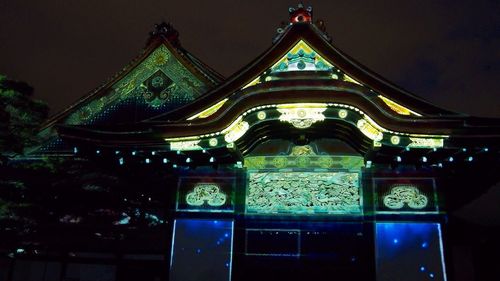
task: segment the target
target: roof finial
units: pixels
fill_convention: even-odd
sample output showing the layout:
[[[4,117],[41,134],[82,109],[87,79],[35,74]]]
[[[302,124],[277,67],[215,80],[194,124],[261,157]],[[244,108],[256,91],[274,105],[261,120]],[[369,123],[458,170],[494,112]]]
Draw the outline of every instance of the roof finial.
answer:
[[[155,24],[154,31],[150,32],[150,36],[148,42],[148,44],[152,42],[153,40],[158,39],[158,38],[167,40],[174,45],[179,45],[179,34],[177,30],[171,24],[163,21],[159,24]]]
[[[304,5],[301,1],[297,6],[297,8],[291,7],[289,7],[290,23],[294,24],[295,23],[301,23],[303,22],[308,23],[312,23],[312,6],[308,6],[307,8],[304,8]]]

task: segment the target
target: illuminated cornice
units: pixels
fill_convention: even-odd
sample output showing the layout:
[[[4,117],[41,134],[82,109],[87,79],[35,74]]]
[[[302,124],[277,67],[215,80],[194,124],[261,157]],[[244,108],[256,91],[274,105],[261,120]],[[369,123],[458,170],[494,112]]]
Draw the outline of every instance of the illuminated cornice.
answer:
[[[328,120],[341,120],[350,123],[357,128],[364,135],[378,145],[384,145],[415,148],[438,148],[444,146],[444,139],[449,137],[446,135],[431,135],[401,132],[390,130],[381,126],[370,117],[358,108],[350,105],[335,103],[285,103],[259,106],[251,108],[240,115],[228,126],[222,130],[205,134],[172,138],[166,138],[165,141],[169,142],[172,150],[198,150],[230,145],[244,136],[251,127],[261,122],[276,120],[288,122],[295,127],[302,129],[310,126],[317,122]]]

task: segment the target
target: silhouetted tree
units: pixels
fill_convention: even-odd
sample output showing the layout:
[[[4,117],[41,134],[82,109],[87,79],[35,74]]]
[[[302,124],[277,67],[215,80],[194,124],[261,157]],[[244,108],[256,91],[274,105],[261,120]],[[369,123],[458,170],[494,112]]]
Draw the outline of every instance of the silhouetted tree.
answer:
[[[43,102],[33,98],[33,88],[26,83],[7,79],[4,75],[0,75],[0,154],[2,158],[1,160],[3,164],[7,159],[19,154],[22,154],[25,148],[36,144],[36,134],[41,123],[47,118],[49,110],[48,106]]]

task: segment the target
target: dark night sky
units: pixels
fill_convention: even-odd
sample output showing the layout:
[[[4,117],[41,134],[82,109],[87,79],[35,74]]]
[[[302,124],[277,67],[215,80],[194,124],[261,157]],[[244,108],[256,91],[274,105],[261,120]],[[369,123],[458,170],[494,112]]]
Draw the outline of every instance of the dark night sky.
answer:
[[[134,1],[112,0],[70,1],[66,0],[30,1],[0,1],[0,72],[10,77],[28,82],[35,87],[37,97],[47,101],[55,113],[96,87],[119,70],[140,52],[154,23],[164,20],[171,21],[180,32],[183,46],[224,75],[229,76],[268,48],[279,22],[288,18],[287,8],[298,1],[175,1],[157,0]],[[314,7],[315,17],[324,19],[334,44],[368,67],[414,93],[445,108],[474,115],[500,117],[500,96],[495,85],[500,75],[500,1],[394,1],[380,0],[376,1],[308,1]]]
[[[140,52],[154,23],[164,20],[172,22],[180,33],[183,46],[225,76],[231,75],[268,48],[280,22],[288,19],[287,8],[298,2],[281,0],[267,1],[187,1],[146,0],[140,1],[110,0],[48,0],[44,1],[2,0],[0,4],[0,73],[29,83],[35,87],[36,97],[47,101],[54,113],[64,108],[117,72]],[[500,95],[496,86],[500,73],[500,0],[458,1],[386,0],[370,1],[306,1],[314,7],[314,16],[325,20],[335,45],[368,67],[406,89],[442,107],[464,113],[480,116],[500,117]],[[494,201],[490,200],[465,209],[461,213],[474,213],[486,224],[500,224],[500,206]],[[496,198],[500,198],[500,184],[489,192]]]

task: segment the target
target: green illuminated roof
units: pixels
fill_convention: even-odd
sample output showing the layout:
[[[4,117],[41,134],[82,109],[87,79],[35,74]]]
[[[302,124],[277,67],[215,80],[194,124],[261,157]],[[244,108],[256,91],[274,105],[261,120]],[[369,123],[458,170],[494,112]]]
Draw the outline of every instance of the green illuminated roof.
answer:
[[[223,82],[187,105],[132,125],[119,127],[67,126],[59,126],[59,134],[68,139],[108,146],[155,145],[165,147],[166,143],[171,150],[202,151],[230,146],[245,154],[254,145],[263,139],[274,137],[285,138],[289,127],[307,131],[317,137],[325,136],[334,132],[336,137],[350,142],[361,151],[368,151],[374,147],[406,147],[427,149],[458,146],[465,140],[475,142],[480,136],[482,141],[495,142],[499,126],[492,126],[491,120],[473,118],[442,109],[396,86],[354,60],[331,44],[330,38],[321,27],[310,22],[296,22],[288,25],[280,31],[272,46],[261,55]],[[476,125],[463,126],[467,123]]]
[[[54,140],[56,136],[54,124],[79,125],[99,125],[108,124],[135,123],[172,110],[193,101],[222,81],[223,77],[186,50],[182,48],[178,40],[178,32],[169,24],[163,23],[156,26],[145,48],[140,55],[109,80],[92,91],[64,110],[51,117],[43,126],[40,136],[48,141]]]

